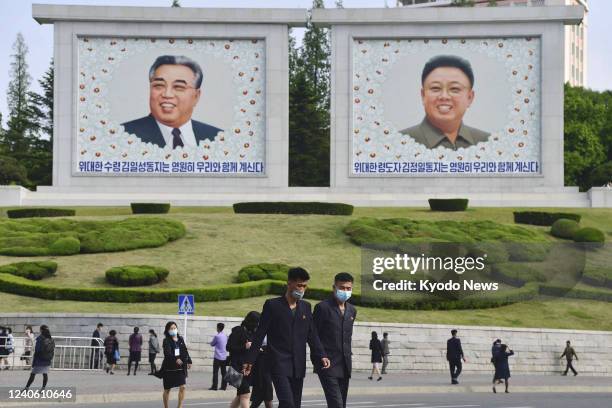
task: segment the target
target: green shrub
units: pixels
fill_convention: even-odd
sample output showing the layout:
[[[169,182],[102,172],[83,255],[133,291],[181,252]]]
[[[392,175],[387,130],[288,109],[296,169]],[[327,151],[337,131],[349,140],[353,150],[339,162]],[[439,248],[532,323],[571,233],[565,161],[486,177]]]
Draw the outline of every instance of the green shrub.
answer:
[[[340,203],[308,202],[245,202],[241,203],[234,203],[233,208],[235,213],[260,214],[310,214],[333,215],[352,215],[354,207],[351,205]]]
[[[579,224],[576,221],[568,219],[559,219],[552,224],[550,233],[554,236],[559,238],[566,239],[573,239],[574,235],[580,228]]]
[[[132,203],[130,204],[133,214],[165,214],[169,212],[171,205],[168,203]]]
[[[510,242],[505,244],[510,256],[510,261],[517,262],[540,262],[546,260],[550,248],[550,244],[540,243],[530,243]]]
[[[471,256],[475,258],[478,257],[484,257],[484,264],[491,264],[509,262],[510,256],[505,244],[500,242],[479,242],[472,245],[468,253]]]
[[[238,273],[237,282],[242,283],[242,282],[255,281],[269,279],[285,281],[287,280],[287,274],[290,266],[283,264],[275,264],[263,263],[261,264],[249,265],[242,268]]]
[[[430,199],[428,200],[431,211],[465,211],[468,207],[468,199],[455,198],[457,199]]]
[[[584,283],[592,286],[612,288],[612,270],[610,266],[606,267],[587,267],[583,273],[582,280]]]
[[[606,241],[605,235],[602,231],[596,228],[590,227],[584,227],[575,232],[573,238],[575,242],[584,243],[591,243],[602,244]]]
[[[0,220],[0,255],[15,256],[33,256],[66,255],[77,253],[94,253],[124,251],[142,248],[158,247],[185,236],[186,231],[185,227],[181,222],[167,219],[134,217],[117,221],[78,221],[67,219],[58,220],[34,219],[15,221]],[[80,250],[76,248],[75,240],[80,243]]]
[[[492,277],[502,282],[515,287],[521,287],[530,282],[545,282],[546,278],[545,274],[530,266],[525,264],[508,262],[510,263],[501,263],[492,265]]]
[[[50,261],[40,261],[38,262],[19,262],[0,266],[0,273],[6,273],[32,280],[40,280],[55,274],[57,270],[57,263]]]
[[[540,294],[547,296],[581,299],[604,301],[607,302],[612,302],[612,291],[603,289],[587,288],[573,288],[562,286],[542,283],[544,284],[540,284]]]
[[[76,211],[72,209],[41,208],[19,208],[17,209],[11,209],[7,210],[7,214],[8,218],[15,219],[20,218],[43,217],[64,217],[75,216]]]
[[[144,286],[156,284],[166,279],[169,273],[167,269],[160,267],[144,265],[125,265],[127,266],[114,267],[106,271],[105,275],[108,282],[115,285],[122,286]]]
[[[514,222],[520,224],[526,224],[542,226],[551,226],[556,221],[560,219],[568,219],[573,220],[579,223],[581,218],[580,214],[570,213],[556,213],[552,212],[530,211],[517,211],[513,213],[514,215]]]
[[[63,237],[65,238],[60,238],[54,242],[49,246],[49,253],[52,255],[56,255],[60,256],[65,255],[71,255],[78,254],[81,248],[79,240],[75,238],[71,237]]]

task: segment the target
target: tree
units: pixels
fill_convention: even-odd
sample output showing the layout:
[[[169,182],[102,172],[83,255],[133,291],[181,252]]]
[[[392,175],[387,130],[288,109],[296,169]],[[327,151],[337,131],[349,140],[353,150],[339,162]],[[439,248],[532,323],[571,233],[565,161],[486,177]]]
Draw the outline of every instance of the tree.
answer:
[[[28,95],[30,99],[32,113],[36,120],[39,129],[50,138],[49,139],[52,143],[53,133],[53,98],[54,76],[54,69],[53,58],[48,69],[44,74],[43,78],[38,81],[43,93],[39,94],[35,92],[29,92]]]
[[[295,48],[295,40],[290,36],[289,43],[290,47],[289,54],[290,81],[289,86],[289,157],[289,186],[329,186],[329,161],[330,131],[329,118],[330,96],[330,51],[329,36],[327,30],[313,25],[309,17],[306,32],[303,39],[302,46],[299,50]],[[322,0],[314,0],[309,15],[312,16],[312,9],[325,7]]]
[[[0,155],[0,185],[9,185],[13,184],[26,185],[29,183],[27,177],[27,172],[26,168],[15,159],[16,158]]]

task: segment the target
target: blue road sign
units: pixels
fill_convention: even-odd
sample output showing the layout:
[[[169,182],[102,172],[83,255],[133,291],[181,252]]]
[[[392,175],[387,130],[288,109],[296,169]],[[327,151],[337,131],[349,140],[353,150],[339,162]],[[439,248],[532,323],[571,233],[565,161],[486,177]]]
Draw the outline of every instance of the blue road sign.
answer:
[[[193,315],[195,311],[195,304],[194,295],[188,294],[182,294],[178,296],[178,315]]]

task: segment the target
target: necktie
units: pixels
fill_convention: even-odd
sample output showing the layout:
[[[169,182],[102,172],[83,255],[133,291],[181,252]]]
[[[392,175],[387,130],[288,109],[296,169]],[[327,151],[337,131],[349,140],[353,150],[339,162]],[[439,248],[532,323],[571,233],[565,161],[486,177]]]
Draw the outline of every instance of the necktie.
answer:
[[[184,144],[181,138],[181,133],[180,129],[176,128],[173,128],[172,132],[171,132],[173,136],[173,149],[177,148],[178,146],[182,147],[185,145]]]

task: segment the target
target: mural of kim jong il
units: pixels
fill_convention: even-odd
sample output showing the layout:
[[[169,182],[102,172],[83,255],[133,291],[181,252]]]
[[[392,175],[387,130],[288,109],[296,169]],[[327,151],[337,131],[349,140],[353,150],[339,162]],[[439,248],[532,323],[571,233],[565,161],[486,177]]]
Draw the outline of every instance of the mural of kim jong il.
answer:
[[[441,146],[452,149],[466,148],[488,140],[490,133],[463,124],[463,117],[475,98],[474,85],[474,75],[470,63],[462,58],[450,55],[440,55],[432,58],[425,64],[421,78],[421,96],[426,116],[420,124],[400,131],[400,133],[408,135],[417,142],[431,149]]]
[[[198,63],[185,56],[164,55],[158,57],[151,66],[149,72],[149,101],[150,115],[121,124],[126,132],[135,135],[146,143],[151,143],[163,148],[168,144],[174,148],[188,146],[195,147],[204,139],[214,140],[217,135],[222,129],[192,119],[193,110],[201,98],[201,86],[203,79],[203,72]]]

